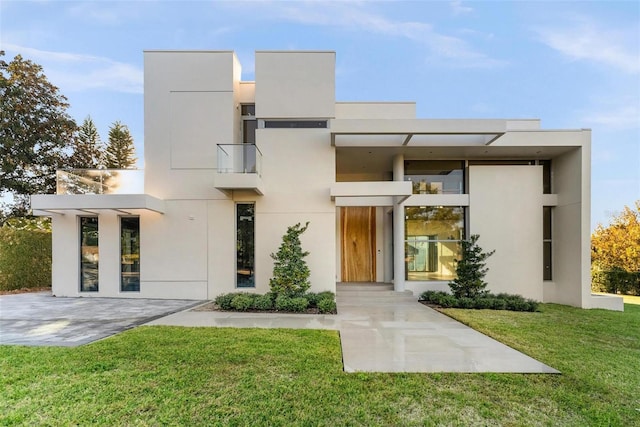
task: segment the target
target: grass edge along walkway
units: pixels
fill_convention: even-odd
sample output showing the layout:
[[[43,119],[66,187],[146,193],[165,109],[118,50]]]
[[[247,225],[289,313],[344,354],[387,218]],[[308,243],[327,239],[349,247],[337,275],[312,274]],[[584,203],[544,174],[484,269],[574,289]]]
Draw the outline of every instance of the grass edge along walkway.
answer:
[[[339,335],[336,331],[264,329],[141,327],[92,344],[75,348],[0,346],[0,425],[67,425],[71,424],[130,425],[456,425],[598,425],[627,426],[637,424],[640,416],[640,306],[626,305],[624,313],[599,310],[584,310],[544,303],[541,313],[522,313],[449,309],[447,314],[527,354],[561,370],[563,375],[526,374],[347,374],[342,371]]]

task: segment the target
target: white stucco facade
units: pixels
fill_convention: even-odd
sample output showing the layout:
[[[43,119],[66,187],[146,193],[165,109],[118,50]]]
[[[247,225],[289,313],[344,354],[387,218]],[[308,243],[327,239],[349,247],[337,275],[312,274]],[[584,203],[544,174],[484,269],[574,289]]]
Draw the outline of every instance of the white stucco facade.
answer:
[[[481,247],[497,251],[489,260],[488,288],[495,292],[517,293],[536,300],[585,307],[622,308],[618,300],[591,297],[589,272],[590,130],[542,130],[539,120],[477,119],[418,119],[414,102],[335,102],[335,53],[326,51],[256,51],[255,82],[241,81],[241,66],[232,51],[146,51],[145,56],[145,113],[144,192],[137,194],[65,194],[32,196],[33,212],[53,218],[53,294],[62,296],[208,299],[231,291],[268,292],[273,263],[270,254],[277,250],[288,225],[310,222],[302,240],[311,272],[312,291],[335,290],[336,282],[373,281],[394,283],[395,290],[412,290],[416,296],[426,289],[447,289],[460,239],[479,233]]]

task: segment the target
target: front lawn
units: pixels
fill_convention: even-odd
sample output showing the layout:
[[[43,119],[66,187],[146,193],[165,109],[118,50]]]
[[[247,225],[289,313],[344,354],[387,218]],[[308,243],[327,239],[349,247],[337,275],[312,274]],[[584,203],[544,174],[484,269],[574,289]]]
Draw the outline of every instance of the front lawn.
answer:
[[[640,305],[626,305],[624,313],[579,309],[543,304],[539,313],[449,309],[445,312],[562,371],[563,375],[477,374],[346,374],[342,370],[339,336],[335,331],[141,327],[99,342],[76,348],[44,348],[0,346],[0,425],[305,425],[580,425],[636,426],[640,420]]]

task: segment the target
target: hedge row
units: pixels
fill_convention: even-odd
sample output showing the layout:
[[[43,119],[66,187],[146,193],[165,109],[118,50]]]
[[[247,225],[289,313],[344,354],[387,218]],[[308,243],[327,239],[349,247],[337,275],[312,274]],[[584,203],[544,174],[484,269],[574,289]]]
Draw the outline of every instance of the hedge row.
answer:
[[[497,294],[486,293],[474,298],[469,298],[465,297],[457,298],[453,295],[442,291],[426,291],[420,295],[420,301],[440,306],[444,308],[484,309],[519,311],[526,311],[531,312],[538,311],[539,303],[533,300],[517,295],[503,293]]]
[[[52,255],[50,231],[18,229],[4,227],[0,229],[0,290],[9,290],[25,288],[46,287],[51,287],[51,259]]]
[[[331,292],[322,292],[317,294],[309,292],[297,297],[291,297],[284,295],[279,295],[270,292],[264,295],[239,292],[219,295],[214,301],[220,310],[235,311],[246,311],[250,310],[267,311],[296,312],[303,312],[310,308],[317,308],[320,313],[328,314],[332,314],[336,313],[335,295]]]
[[[617,294],[640,295],[640,272],[629,272],[622,269],[615,269],[607,271],[592,271],[592,290],[599,292],[603,292]]]

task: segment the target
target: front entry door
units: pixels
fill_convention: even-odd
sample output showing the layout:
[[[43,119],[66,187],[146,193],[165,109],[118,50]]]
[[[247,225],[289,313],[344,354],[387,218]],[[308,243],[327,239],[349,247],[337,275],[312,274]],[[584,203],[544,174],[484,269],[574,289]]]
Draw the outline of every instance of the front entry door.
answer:
[[[376,278],[376,262],[375,251],[376,243],[375,239],[376,227],[376,212],[375,207],[341,207],[341,260],[342,282],[374,282]]]

